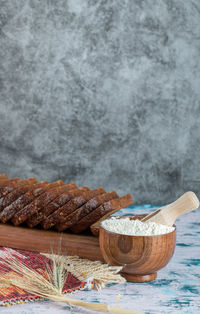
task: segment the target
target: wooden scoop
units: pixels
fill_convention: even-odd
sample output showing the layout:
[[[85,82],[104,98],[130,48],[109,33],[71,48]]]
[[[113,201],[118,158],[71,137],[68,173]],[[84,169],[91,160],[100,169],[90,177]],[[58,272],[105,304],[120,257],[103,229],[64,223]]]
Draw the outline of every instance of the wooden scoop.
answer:
[[[172,226],[177,218],[182,215],[187,213],[198,208],[200,204],[198,199],[194,192],[189,191],[191,192],[187,192],[184,194],[182,196],[172,203],[163,207],[162,207],[154,212],[144,217],[141,221],[146,222],[146,221],[150,221],[158,223],[165,225]]]

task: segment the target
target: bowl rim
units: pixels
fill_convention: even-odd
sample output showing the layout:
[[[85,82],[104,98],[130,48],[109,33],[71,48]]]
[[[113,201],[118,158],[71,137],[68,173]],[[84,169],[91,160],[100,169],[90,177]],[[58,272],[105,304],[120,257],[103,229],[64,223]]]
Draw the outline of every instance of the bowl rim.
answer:
[[[106,219],[100,223],[99,228],[100,229],[102,229],[108,233],[116,235],[121,235],[127,237],[135,238],[140,237],[144,238],[145,236],[145,238],[149,237],[147,238],[155,237],[164,236],[174,233],[176,233],[176,226],[174,223],[173,226],[175,229],[172,231],[167,233],[154,235],[129,235],[121,233],[110,231],[106,229],[102,226],[102,224],[105,220],[109,220],[111,218],[107,218],[109,219]],[[129,216],[125,216],[126,218]],[[120,218],[123,217],[122,215]]]

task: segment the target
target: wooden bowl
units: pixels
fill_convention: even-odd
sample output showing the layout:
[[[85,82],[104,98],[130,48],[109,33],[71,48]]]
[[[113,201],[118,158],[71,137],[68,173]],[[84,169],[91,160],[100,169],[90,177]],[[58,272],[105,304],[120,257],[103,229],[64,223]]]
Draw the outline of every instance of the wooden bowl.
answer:
[[[148,236],[133,236],[120,234],[111,232],[105,229],[100,224],[100,230],[99,241],[102,254],[106,262],[110,265],[124,265],[121,274],[125,277],[127,281],[134,282],[147,282],[156,279],[158,270],[162,269],[170,260],[173,255],[176,244],[176,225],[174,231],[170,233],[160,235]],[[146,215],[136,215],[131,219],[140,219]]]

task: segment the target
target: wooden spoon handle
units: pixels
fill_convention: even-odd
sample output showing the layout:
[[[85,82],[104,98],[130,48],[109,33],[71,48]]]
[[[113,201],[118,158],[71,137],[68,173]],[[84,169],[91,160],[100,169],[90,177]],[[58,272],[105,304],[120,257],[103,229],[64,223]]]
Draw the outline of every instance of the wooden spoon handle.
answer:
[[[161,208],[155,212],[143,218],[142,221],[151,221],[163,224],[170,226],[172,226],[175,221],[178,217],[182,215],[198,208],[199,206],[199,201],[197,197],[194,192],[186,192],[186,193],[182,195],[182,196],[172,203]]]

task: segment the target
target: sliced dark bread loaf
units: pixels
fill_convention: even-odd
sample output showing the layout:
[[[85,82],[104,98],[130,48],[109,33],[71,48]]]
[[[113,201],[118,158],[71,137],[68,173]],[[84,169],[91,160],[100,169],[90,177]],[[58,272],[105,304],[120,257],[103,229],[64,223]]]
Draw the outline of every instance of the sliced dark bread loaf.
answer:
[[[37,212],[38,212],[46,206],[52,201],[59,195],[64,192],[65,188],[64,186],[62,187],[63,186],[49,189],[42,195],[30,204],[29,204],[28,208],[29,207],[26,211],[26,213],[22,216],[24,216],[23,221],[26,221],[26,224],[31,228],[35,226],[35,220],[34,222],[32,216],[34,217]]]
[[[1,180],[0,183],[0,197],[4,196],[11,192],[12,191],[16,188],[16,183],[20,181],[18,178],[11,178],[13,179],[9,179]]]
[[[72,190],[73,191],[74,189],[78,189],[75,183],[70,183],[70,184],[62,186],[62,187],[57,190],[59,191],[54,191],[55,193],[54,192],[55,197],[53,197],[53,193],[51,194],[51,198],[50,202],[47,198],[47,201],[44,201],[44,202],[37,212],[34,214],[26,221],[29,227],[33,227],[32,228],[39,224],[46,216],[45,217],[44,212],[46,208],[46,206],[47,206],[56,198],[61,194],[65,192],[66,193]]]
[[[62,207],[59,210],[56,223],[56,228],[64,223],[67,218],[68,214],[69,215],[87,202],[91,199],[98,195],[106,193],[106,191],[102,188],[101,187],[94,190],[89,191],[85,192],[81,195],[77,196],[71,200]]]
[[[64,185],[63,181],[59,180],[58,181],[51,183],[42,187],[40,192],[39,195],[33,197],[32,193],[29,193],[32,195],[30,195],[32,199],[28,204],[21,204],[21,208],[19,209],[17,213],[16,211],[12,217],[13,218],[12,221],[14,225],[18,225],[24,222],[25,221],[38,210],[43,205],[41,205],[43,200],[47,199],[49,196],[49,191],[53,190],[54,189],[63,187]]]
[[[83,187],[75,189],[65,192],[60,195],[49,204],[45,207],[43,211],[45,219],[41,222],[41,225],[43,225],[43,222],[53,213],[59,208],[63,206],[65,204],[71,199],[76,196],[80,194],[80,192],[90,191],[89,190],[91,189],[87,186],[83,186]]]
[[[25,207],[35,199],[42,194],[49,188],[51,187],[60,186],[64,184],[63,181],[59,180],[57,181],[52,183],[42,182],[35,185],[32,190],[29,191],[21,196],[15,201],[8,206],[4,208],[4,209],[0,214],[0,221],[4,223],[16,215],[15,220],[14,220],[16,224],[17,225],[21,223],[21,216]]]
[[[82,206],[73,212],[65,218],[65,222],[60,225],[56,225],[58,231],[63,231],[71,227],[76,224],[84,217],[89,214],[103,203],[104,203],[110,200],[118,198],[118,196],[116,192],[114,191],[111,192],[102,194],[95,197],[91,199],[86,203]]]
[[[13,191],[17,188],[21,186],[23,186],[30,183],[37,183],[37,179],[34,177],[32,177],[27,179],[21,180],[17,179],[19,178],[9,179],[4,179],[0,180],[0,191],[3,192],[3,197],[9,193]]]
[[[34,183],[32,184],[37,183],[39,182],[37,181],[36,177],[31,177],[27,179],[20,180],[15,183],[16,187],[17,189],[17,187],[22,186],[28,183],[29,184],[30,183]]]
[[[37,183],[37,182],[36,178],[28,178],[30,179],[23,180],[18,183],[22,183],[21,184],[17,184],[15,189],[11,192],[7,194],[7,195],[0,198],[0,211],[2,211],[4,207],[8,206],[10,204],[23,194],[25,193],[32,188],[33,184]]]
[[[84,193],[80,196],[75,197],[75,198],[67,203],[63,206],[62,207],[61,214],[58,218],[58,222],[59,221],[63,219],[63,215],[68,215],[68,212],[71,212],[77,208],[81,206],[80,203],[83,204],[83,201],[85,204],[85,202],[94,196],[102,193],[106,193],[104,192],[106,191],[101,188],[98,188],[98,189],[90,191],[82,192]],[[31,217],[27,221],[27,223],[29,227],[33,227],[34,226]]]
[[[30,188],[27,192],[21,195],[17,199],[7,206],[3,208],[3,209],[0,213],[0,221],[4,223],[5,223],[13,217],[16,213],[20,211],[30,199],[32,195],[35,190],[39,193],[39,192],[42,193],[44,192],[44,187],[49,185],[48,184],[48,183],[44,181],[44,182],[37,183],[33,185]],[[34,195],[33,198],[35,197]],[[35,193],[34,194],[35,196]],[[37,193],[36,194],[37,196]]]
[[[41,224],[44,229],[48,229],[52,227],[56,224],[58,217],[62,207],[75,197],[81,195],[86,191],[88,191],[90,190],[88,186],[86,186],[77,190],[66,192],[68,193],[64,193],[57,198],[51,203],[46,207],[45,215],[46,217],[41,223]]]
[[[133,199],[131,195],[127,193],[127,195],[114,199],[104,203],[94,210],[89,214],[82,218],[76,225],[71,228],[71,231],[75,233],[79,233],[85,230],[98,220],[103,216],[108,213],[114,210],[119,210],[128,206],[132,204],[133,203]],[[61,229],[61,225],[59,229],[60,231]]]
[[[5,179],[0,180],[0,198],[5,196],[9,193],[16,189],[17,188],[26,184],[27,184],[28,181],[27,180],[31,179],[33,183],[35,182],[36,184],[37,180],[34,176],[33,178],[31,178],[23,180],[19,180],[18,178],[7,179],[3,180]]]
[[[38,197],[47,190],[50,184],[47,182],[41,182],[43,183],[39,184],[31,190],[23,195],[19,198],[12,204],[11,203],[12,207],[13,210],[11,222],[16,226],[22,223],[21,220],[22,213],[23,209],[24,208],[29,204],[36,198]]]
[[[28,183],[29,184],[30,183],[34,183],[32,184],[37,183],[39,182],[37,181],[36,177],[31,177],[31,178],[20,180],[16,182],[14,182],[15,186],[15,188],[17,188],[24,185]]]

